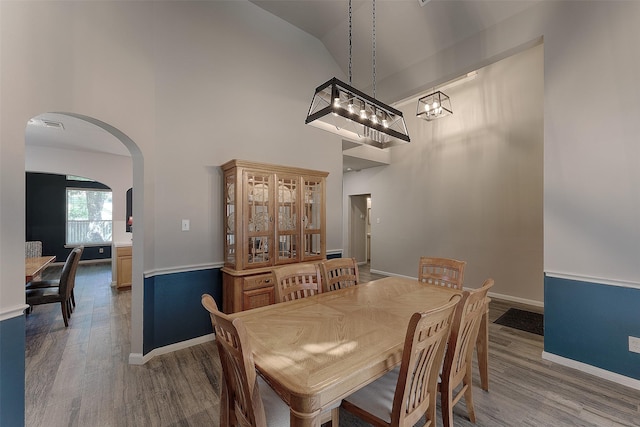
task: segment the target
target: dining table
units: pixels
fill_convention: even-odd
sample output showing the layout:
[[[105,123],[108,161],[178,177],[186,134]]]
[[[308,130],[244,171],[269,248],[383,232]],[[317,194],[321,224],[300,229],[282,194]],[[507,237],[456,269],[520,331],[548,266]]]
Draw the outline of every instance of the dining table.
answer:
[[[39,257],[29,257],[25,258],[25,271],[26,283],[30,282],[32,279],[42,273],[46,267],[55,261],[56,256],[41,256]]]
[[[306,298],[235,313],[230,316],[242,319],[251,340],[255,364],[259,372],[290,407],[291,426],[320,426],[320,414],[339,403],[344,398],[385,374],[401,362],[403,346],[410,317],[416,312],[426,311],[443,305],[462,291],[425,283],[407,277],[388,277],[339,290],[322,293]]]

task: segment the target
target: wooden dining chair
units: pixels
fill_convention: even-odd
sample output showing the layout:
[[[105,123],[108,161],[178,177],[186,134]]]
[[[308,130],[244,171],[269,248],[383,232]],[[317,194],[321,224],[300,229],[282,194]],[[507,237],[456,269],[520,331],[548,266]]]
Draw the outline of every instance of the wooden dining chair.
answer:
[[[357,264],[355,258],[333,258],[321,262],[320,265],[322,276],[322,280],[323,292],[332,291],[349,287],[359,284],[359,273]]]
[[[462,290],[463,288],[464,270],[467,262],[446,258],[426,257],[422,256],[419,261],[419,266],[418,279],[420,282],[443,286],[455,289]]]
[[[203,294],[201,300],[202,304],[209,313],[216,336],[216,344],[221,363],[223,379],[221,386],[220,419],[220,426],[286,427],[290,425],[290,408],[256,371],[250,341],[243,323],[239,318],[233,319],[219,310],[213,297],[208,294]],[[332,427],[338,427],[339,408],[335,407],[323,416],[322,422],[332,421]]]
[[[304,264],[292,264],[273,269],[273,273],[275,280],[275,296],[276,302],[284,302],[303,298],[317,294],[322,292],[322,281],[319,266],[314,263],[308,263]]]
[[[375,426],[414,426],[423,416],[427,417],[425,426],[436,426],[436,405],[438,373],[442,365],[445,348],[453,320],[454,309],[460,300],[460,295],[455,295],[448,303],[438,308],[412,315],[408,326],[403,351],[401,365],[343,400],[342,408]]]
[[[453,427],[453,406],[464,396],[468,415],[471,422],[475,424],[476,418],[473,404],[472,387],[472,359],[481,319],[485,312],[486,306],[485,299],[489,290],[494,284],[493,279],[487,279],[481,288],[471,291],[464,291],[462,299],[456,309],[443,366],[439,388],[441,396],[441,405],[444,427]],[[453,392],[461,385],[460,391]]]
[[[51,303],[60,303],[64,323],[67,328],[70,315],[70,309],[71,305],[70,298],[71,286],[70,282],[74,278],[75,274],[73,270],[77,267],[77,263],[79,260],[79,251],[76,247],[68,256],[63,266],[60,278],[57,287],[31,288],[26,288],[26,302],[29,306],[28,313],[32,311],[33,306]]]

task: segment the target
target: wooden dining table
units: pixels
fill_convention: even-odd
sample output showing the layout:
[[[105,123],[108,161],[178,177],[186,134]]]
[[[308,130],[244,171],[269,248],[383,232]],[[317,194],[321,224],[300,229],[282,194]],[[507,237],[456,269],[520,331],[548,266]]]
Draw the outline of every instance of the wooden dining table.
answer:
[[[29,257],[25,258],[25,268],[26,284],[33,279],[33,277],[37,276],[42,273],[47,266],[55,261],[56,256],[43,256],[39,257]]]
[[[242,319],[250,337],[256,366],[261,374],[289,405],[292,426],[320,426],[320,414],[357,390],[385,374],[401,362],[403,345],[409,320],[413,313],[439,307],[462,291],[418,282],[414,279],[399,277],[388,277],[341,290],[318,294],[314,296],[237,313],[230,315]]]

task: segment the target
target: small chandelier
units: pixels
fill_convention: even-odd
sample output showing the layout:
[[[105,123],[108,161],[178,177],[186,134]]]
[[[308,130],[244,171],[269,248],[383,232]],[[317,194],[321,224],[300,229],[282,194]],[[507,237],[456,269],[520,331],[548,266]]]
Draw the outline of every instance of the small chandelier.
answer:
[[[373,0],[373,98],[351,86],[352,76],[352,11],[351,0],[349,0],[349,85],[334,77],[316,88],[305,123],[337,134],[351,141],[380,148],[385,148],[410,142],[409,136],[402,112],[375,99],[375,0]]]
[[[416,115],[421,118],[430,121],[452,114],[451,102],[449,96],[439,91],[437,91],[422,97],[418,100],[417,111]]]

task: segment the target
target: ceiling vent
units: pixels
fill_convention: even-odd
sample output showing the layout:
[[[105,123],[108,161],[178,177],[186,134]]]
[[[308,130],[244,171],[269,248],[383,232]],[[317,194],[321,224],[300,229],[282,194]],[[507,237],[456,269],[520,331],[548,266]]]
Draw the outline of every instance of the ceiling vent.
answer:
[[[55,121],[47,120],[42,120],[43,126],[49,128],[55,128],[59,129],[64,130],[64,128],[63,123]]]
[[[60,130],[64,130],[64,126],[62,122],[51,120],[45,119],[33,118],[28,121],[28,125],[32,125],[40,127],[60,129]]]

